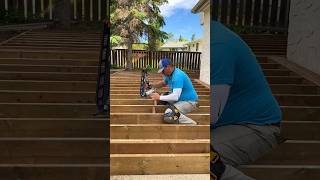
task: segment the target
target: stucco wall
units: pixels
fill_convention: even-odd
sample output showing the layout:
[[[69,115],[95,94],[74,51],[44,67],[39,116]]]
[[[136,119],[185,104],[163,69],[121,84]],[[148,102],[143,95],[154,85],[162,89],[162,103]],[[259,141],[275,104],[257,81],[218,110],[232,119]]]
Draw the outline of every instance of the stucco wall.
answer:
[[[209,85],[210,83],[210,6],[207,6],[204,12],[204,16],[203,18],[204,24],[203,22],[204,33],[202,37],[203,38],[201,50],[202,50],[201,60],[200,73],[200,80]]]
[[[288,60],[292,61],[320,75],[320,0],[291,0],[291,6],[289,23],[288,46]]]

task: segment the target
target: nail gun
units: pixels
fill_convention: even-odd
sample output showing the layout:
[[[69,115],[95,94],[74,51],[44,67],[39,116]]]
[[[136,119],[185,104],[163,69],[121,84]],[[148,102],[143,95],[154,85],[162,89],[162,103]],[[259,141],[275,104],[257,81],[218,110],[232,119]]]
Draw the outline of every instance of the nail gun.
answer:
[[[155,88],[152,87],[149,82],[148,77],[148,71],[147,73],[148,68],[147,66],[147,68],[142,70],[141,78],[140,89],[140,96],[143,97],[149,96],[151,93],[155,92]]]

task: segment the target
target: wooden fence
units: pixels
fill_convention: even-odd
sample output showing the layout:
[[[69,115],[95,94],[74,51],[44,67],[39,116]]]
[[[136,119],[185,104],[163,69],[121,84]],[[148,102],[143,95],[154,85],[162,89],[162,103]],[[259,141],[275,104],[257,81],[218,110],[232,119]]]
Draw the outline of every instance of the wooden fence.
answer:
[[[26,19],[33,17],[41,17],[48,20],[53,20],[55,17],[55,6],[56,0],[0,0],[0,10],[4,10],[13,11],[23,12]],[[107,7],[109,4],[109,0],[71,0],[71,5],[72,19],[75,20],[98,21],[103,20],[106,16]]]
[[[283,32],[287,32],[290,6],[290,0],[210,0],[213,4],[211,11],[212,13],[212,18],[230,26],[234,25],[248,29],[257,30],[265,30]]]
[[[157,68],[158,67],[158,63],[161,59],[165,57],[170,59],[176,67],[178,67],[181,69],[188,71],[199,71],[200,69],[200,63],[201,53],[199,52],[188,52],[182,51],[178,52],[174,51],[155,51],[133,50],[133,56],[132,60],[133,64],[133,68],[144,68],[148,65],[149,65],[153,68]],[[116,67],[125,68],[126,66],[127,54],[127,50],[123,49],[114,49],[116,50],[112,50],[111,57],[111,65]]]

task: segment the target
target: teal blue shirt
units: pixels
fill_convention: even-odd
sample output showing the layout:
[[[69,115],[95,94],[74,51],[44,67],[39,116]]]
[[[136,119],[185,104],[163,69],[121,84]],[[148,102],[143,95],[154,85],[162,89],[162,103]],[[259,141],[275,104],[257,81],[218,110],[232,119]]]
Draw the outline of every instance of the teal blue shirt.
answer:
[[[190,79],[185,72],[184,72],[178,68],[175,68],[175,69],[171,75],[172,76],[165,76],[164,79],[165,83],[169,86],[170,93],[173,89],[177,88],[181,88],[182,90],[181,94],[178,101],[198,101],[198,96],[194,88]]]
[[[210,39],[211,47],[211,63],[210,85],[222,85],[226,84],[231,86],[228,99],[223,111],[218,121],[214,126],[215,127],[234,124],[249,124],[264,125],[278,123],[282,117],[281,111],[279,106],[273,95],[261,68],[258,63],[255,55],[245,42],[236,34],[228,29],[223,25],[215,21],[211,21],[211,35]]]

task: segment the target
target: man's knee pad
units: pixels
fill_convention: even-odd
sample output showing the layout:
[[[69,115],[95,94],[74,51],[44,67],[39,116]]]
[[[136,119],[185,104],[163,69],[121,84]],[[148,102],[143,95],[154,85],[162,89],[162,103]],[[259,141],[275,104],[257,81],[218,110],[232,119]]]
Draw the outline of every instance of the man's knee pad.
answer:
[[[219,180],[224,172],[225,170],[225,166],[221,160],[219,155],[217,151],[214,150],[212,146],[210,146],[211,150],[210,151],[210,178],[214,180]]]
[[[167,108],[164,114],[163,119],[166,123],[173,124],[178,124],[179,122],[180,113],[178,109],[172,105],[169,105],[168,110]]]

